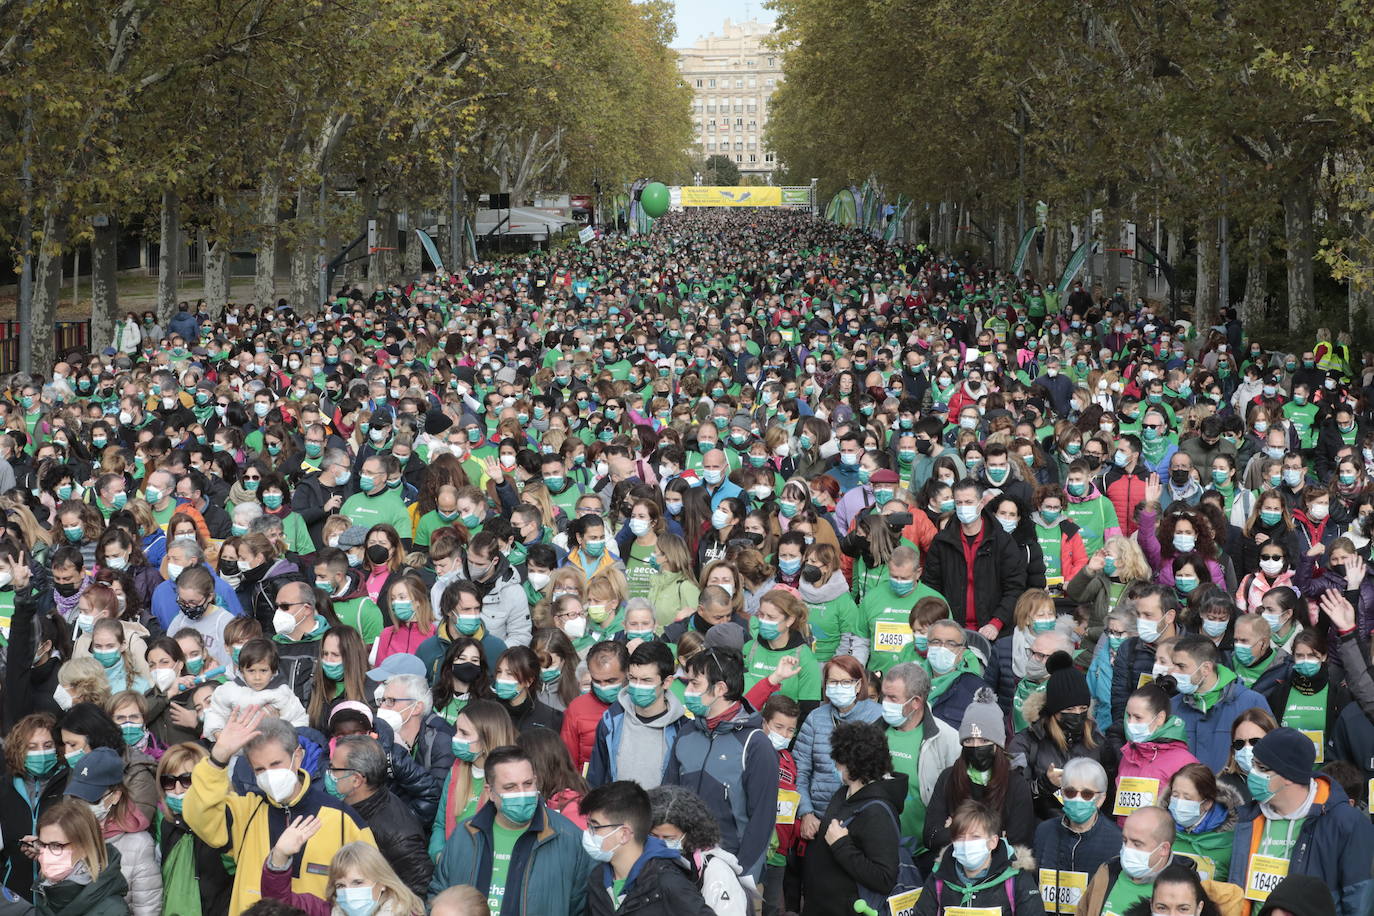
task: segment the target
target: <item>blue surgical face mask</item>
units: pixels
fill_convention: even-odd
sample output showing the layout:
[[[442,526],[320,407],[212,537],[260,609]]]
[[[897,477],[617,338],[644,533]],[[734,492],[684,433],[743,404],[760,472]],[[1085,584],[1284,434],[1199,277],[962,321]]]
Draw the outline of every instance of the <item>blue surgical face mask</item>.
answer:
[[[1133,743],[1140,743],[1146,741],[1152,735],[1154,730],[1149,723],[1141,723],[1130,721],[1125,722],[1125,730],[1129,741]]]
[[[857,694],[857,686],[850,684],[833,684],[826,686],[826,697],[834,707],[847,708],[854,704]]]
[[[1176,533],[1173,537],[1172,543],[1176,552],[1181,553],[1191,552],[1196,547],[1196,536],[1189,534]]]
[[[1169,804],[1169,809],[1178,825],[1188,828],[1196,824],[1202,817],[1201,801],[1173,797]]]
[[[1204,619],[1202,623],[1202,629],[1206,635],[1214,639],[1218,638],[1226,632],[1228,625],[1228,621],[1221,621],[1210,619]]]
[[[944,646],[936,646],[929,649],[927,659],[936,675],[946,674],[953,670],[958,660],[954,651]]]

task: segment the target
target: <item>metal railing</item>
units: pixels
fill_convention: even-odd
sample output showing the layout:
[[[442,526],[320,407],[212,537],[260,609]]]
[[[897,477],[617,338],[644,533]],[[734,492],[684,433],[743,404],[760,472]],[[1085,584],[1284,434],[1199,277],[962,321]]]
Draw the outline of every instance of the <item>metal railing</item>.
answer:
[[[60,360],[74,352],[86,355],[91,352],[90,319],[75,321],[56,321],[53,330],[54,353]],[[13,320],[2,320],[0,324],[0,375],[18,372],[20,364],[20,322]]]

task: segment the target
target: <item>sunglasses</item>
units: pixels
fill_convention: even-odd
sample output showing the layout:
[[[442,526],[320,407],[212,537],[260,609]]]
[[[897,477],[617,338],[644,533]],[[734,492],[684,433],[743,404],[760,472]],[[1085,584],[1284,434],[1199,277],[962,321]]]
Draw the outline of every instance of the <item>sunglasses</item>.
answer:
[[[1089,789],[1077,789],[1069,787],[1063,787],[1060,791],[1065,799],[1070,799],[1081,798],[1086,801],[1093,801],[1100,794],[1098,791]]]
[[[163,775],[160,779],[160,785],[163,790],[168,792],[173,791],[178,787],[189,790],[192,784],[192,774],[188,772],[180,775]]]
[[[1259,738],[1252,738],[1250,739],[1234,739],[1232,742],[1233,751],[1239,751],[1248,746],[1254,747],[1261,739]]]

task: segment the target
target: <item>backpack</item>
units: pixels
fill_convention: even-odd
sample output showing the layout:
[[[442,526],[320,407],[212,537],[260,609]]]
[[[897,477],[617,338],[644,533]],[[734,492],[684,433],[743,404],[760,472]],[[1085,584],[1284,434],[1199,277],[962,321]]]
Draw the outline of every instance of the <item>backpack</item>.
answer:
[[[899,838],[897,845],[898,857],[898,866],[896,879],[892,887],[887,889],[872,889],[858,885],[859,898],[880,913],[887,913],[887,902],[890,897],[910,892],[921,888],[924,883],[908,849],[900,841],[901,831],[899,821],[891,805],[883,799],[871,799],[858,806],[849,818],[840,823],[847,829],[853,820],[866,809],[877,806],[886,812]]]

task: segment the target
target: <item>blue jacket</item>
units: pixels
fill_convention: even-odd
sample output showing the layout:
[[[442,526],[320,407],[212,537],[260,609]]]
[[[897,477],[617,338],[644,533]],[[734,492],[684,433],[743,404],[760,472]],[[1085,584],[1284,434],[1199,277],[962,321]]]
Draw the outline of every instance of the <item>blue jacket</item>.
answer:
[[[549,810],[541,802],[526,830],[518,839],[511,854],[502,904],[502,916],[582,916],[586,910],[585,895],[588,877],[594,863],[583,851],[581,839],[582,831],[560,814]],[[460,824],[449,838],[438,861],[430,886],[430,899],[451,886],[463,884],[473,886],[485,896],[491,890],[496,804],[489,802],[470,818]]]
[[[695,792],[716,817],[721,827],[720,846],[735,856],[743,872],[760,881],[766,854],[775,829],[779,773],[778,755],[760,728],[761,720],[757,714],[749,714],[741,704],[731,718],[721,722],[711,731],[702,717],[694,718],[680,730],[663,784],[677,785]]]
[[[1085,833],[1077,833],[1067,828],[1063,817],[1042,821],[1035,830],[1034,851],[1035,861],[1040,868],[1064,871],[1085,872],[1090,880],[1099,867],[1120,853],[1122,844],[1122,830],[1109,815],[1108,809],[1100,811],[1094,824]]]
[[[1269,713],[1270,708],[1266,699],[1236,679],[1228,683],[1223,687],[1216,703],[1204,712],[1198,710],[1199,697],[1195,694],[1181,697],[1182,701],[1175,704],[1175,712],[1185,723],[1188,745],[1199,761],[1215,771],[1221,771],[1230,759],[1231,745],[1231,728],[1237,716],[1248,709],[1258,707]]]
[[[594,788],[622,778],[617,774],[617,763],[627,710],[626,704],[630,702],[628,695],[623,695],[607,708],[596,728],[595,740],[586,778],[589,785]],[[663,727],[664,741],[666,745],[661,777],[666,775],[679,732],[688,720],[683,715],[680,705],[678,711],[679,718]],[[668,708],[672,709],[676,698],[665,691],[665,697],[671,697]]]
[[[1108,639],[1104,636],[1097,644],[1086,677],[1090,693],[1094,701],[1093,714],[1100,730],[1105,733],[1114,721],[1111,702],[1113,670]]]
[[[177,601],[175,583],[165,580],[153,590],[151,612],[165,631],[180,611]],[[226,582],[207,564],[202,564],[213,576],[216,590],[215,603],[234,616],[244,616],[241,603],[233,588]]]
[[[841,782],[830,755],[832,731],[838,722],[867,723],[882,720],[882,706],[871,699],[857,701],[846,713],[840,714],[827,700],[808,715],[797,734],[793,750],[797,771],[797,789],[800,799],[797,815],[815,814],[818,818],[824,814],[834,793],[841,788]]]
[[[965,671],[952,683],[950,687],[931,704],[932,712],[956,730],[960,728],[965,711],[979,689],[990,686],[981,677]]]
[[[186,343],[188,347],[199,342],[199,323],[195,315],[187,311],[179,311],[168,321],[167,332],[169,336],[175,334],[180,335]]]
[[[1370,864],[1374,859],[1374,826],[1366,814],[1353,807],[1342,787],[1323,776],[1313,776],[1317,786],[1316,798],[1302,824],[1290,856],[1289,873],[1317,877],[1331,889],[1338,916],[1367,916],[1374,905],[1374,882]],[[1258,841],[1257,830],[1263,830],[1264,817],[1258,804],[1252,802],[1241,809],[1235,830],[1229,881],[1244,888],[1250,856]]]
[[[712,510],[718,508],[721,501],[727,498],[737,498],[747,503],[747,498],[742,489],[726,477],[714,493],[708,493]]]

